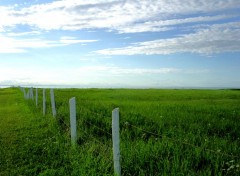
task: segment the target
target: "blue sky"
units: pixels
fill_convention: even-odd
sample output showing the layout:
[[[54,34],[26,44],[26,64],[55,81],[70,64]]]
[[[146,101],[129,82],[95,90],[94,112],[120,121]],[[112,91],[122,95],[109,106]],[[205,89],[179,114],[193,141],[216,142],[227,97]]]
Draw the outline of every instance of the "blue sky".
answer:
[[[59,85],[85,87],[123,87],[148,88],[171,87],[223,87],[240,88],[240,0],[88,0],[60,0],[56,1],[48,0],[0,0],[0,85]]]

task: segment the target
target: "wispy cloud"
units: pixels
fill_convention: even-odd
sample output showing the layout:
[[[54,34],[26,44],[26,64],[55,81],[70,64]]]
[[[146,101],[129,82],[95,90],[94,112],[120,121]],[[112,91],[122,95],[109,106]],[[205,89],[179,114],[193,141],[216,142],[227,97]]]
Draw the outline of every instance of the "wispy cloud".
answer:
[[[97,42],[97,40],[81,40],[74,38],[64,38],[64,37],[60,39],[55,41],[53,40],[47,40],[35,38],[33,39],[17,39],[13,37],[8,36],[4,36],[0,34],[0,42],[1,40],[0,47],[0,53],[21,53],[26,52],[30,49],[43,48],[47,48],[64,46],[74,44],[81,43],[86,44],[84,43]]]
[[[63,44],[52,41],[45,40],[39,39],[17,39],[9,37],[7,37],[0,35],[0,42],[1,40],[0,47],[0,53],[22,53],[27,51],[27,49],[40,48],[42,48],[60,46]]]
[[[7,36],[12,37],[18,37],[31,36],[38,35],[42,33],[39,31],[30,31],[28,32],[17,32],[19,33],[15,32],[10,32],[6,34]]]
[[[115,75],[123,75],[127,74],[127,75],[131,74],[136,75],[156,74],[160,74],[175,73],[180,71],[180,69],[172,68],[159,68],[155,69],[151,68],[152,69],[138,68],[130,68],[132,69],[118,67],[114,66],[87,66],[83,67],[81,67],[75,71],[79,73],[77,74],[84,74],[88,73],[101,74],[101,73]]]
[[[15,53],[26,52],[28,48],[46,48],[80,43],[83,44],[99,41],[97,40],[88,40],[60,38],[59,41],[52,41],[37,38],[38,34],[44,33],[44,31],[59,30],[79,30],[84,29],[91,30],[104,29],[108,31],[115,31],[119,33],[157,32],[164,31],[173,30],[182,25],[194,25],[201,22],[212,22],[240,16],[238,13],[221,14],[222,10],[234,9],[240,6],[240,2],[235,0],[214,0],[210,1],[206,0],[194,0],[190,1],[186,0],[155,1],[141,0],[126,1],[118,0],[94,0],[89,2],[82,0],[60,0],[56,1],[23,7],[21,5],[15,6],[0,6],[0,39],[9,45],[1,44],[0,53]],[[219,31],[222,29],[213,29],[209,27],[209,30],[203,30],[199,32],[179,37],[171,38],[139,43],[133,45],[125,48],[117,48],[101,50],[97,52],[106,55],[123,55],[146,54],[168,54],[178,52],[212,53],[216,47],[216,53],[225,47],[223,51],[235,51],[238,39],[229,44],[224,44],[225,41],[229,41],[229,37],[234,36],[236,39],[239,35],[233,32],[238,32],[239,28],[227,31]],[[19,32],[14,31],[19,25],[28,26],[29,31]],[[219,39],[211,40],[205,35],[209,35]],[[25,37],[28,36],[28,38],[19,40],[17,37]],[[219,43],[221,35],[225,37]],[[34,36],[35,38],[29,39],[29,36]]]
[[[73,44],[82,43],[84,44],[89,43],[96,42],[99,40],[81,40],[77,39],[74,37],[61,37],[60,41],[58,41],[62,44],[67,44],[65,45]]]
[[[231,15],[217,15],[215,16],[202,16],[185,18],[165,20],[154,21],[149,21],[142,23],[128,24],[130,25],[124,26],[120,26],[118,29],[119,33],[129,33],[148,32],[156,32],[172,30],[177,27],[175,26],[177,25],[193,23],[205,22],[216,21],[225,19],[230,18],[235,16]]]
[[[207,54],[205,55],[224,52],[240,52],[240,22],[232,22],[234,23],[221,24],[213,25],[206,29],[202,29],[194,33],[187,34],[179,36],[174,38],[164,39],[135,43],[131,46],[120,48],[114,48],[99,50],[95,52],[103,55],[133,55],[142,54],[144,55],[163,54],[181,53],[188,52],[192,53]]]
[[[191,0],[193,1],[185,0],[155,1],[141,0],[124,1],[120,0],[95,0],[91,1],[79,0],[61,0],[53,2],[41,4],[23,8],[17,8],[17,10],[13,7],[0,7],[0,14],[1,18],[0,23],[0,29],[2,28],[13,27],[20,24],[28,25],[34,28],[38,28],[44,30],[54,30],[58,29],[67,30],[94,29],[99,29],[99,28],[117,31],[121,33],[146,32],[149,31],[161,31],[170,30],[169,25],[175,25],[198,22],[211,21],[215,21],[231,17],[231,15],[223,15],[221,14],[213,16],[205,16],[204,13],[213,12],[218,13],[222,11],[220,10],[233,9],[240,6],[240,2],[235,0],[211,0],[213,1],[205,0]],[[202,15],[190,18],[185,18],[184,15],[193,14],[199,13]]]

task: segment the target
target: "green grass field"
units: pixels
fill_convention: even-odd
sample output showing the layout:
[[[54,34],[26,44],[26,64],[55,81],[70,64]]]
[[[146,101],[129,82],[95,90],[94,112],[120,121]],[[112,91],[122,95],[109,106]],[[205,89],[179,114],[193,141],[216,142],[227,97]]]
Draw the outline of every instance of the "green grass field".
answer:
[[[57,114],[56,120],[51,115],[49,92],[47,89],[47,116],[42,116],[41,91],[39,89],[39,106],[35,108],[35,102],[23,99],[23,93],[18,89],[0,89],[0,175],[113,175],[111,128],[111,112],[115,107],[120,107],[121,151],[121,161],[122,175],[240,175],[240,90],[160,90],[152,89],[144,90],[122,89],[63,89],[55,90]],[[77,103],[78,144],[75,148],[71,147],[69,132],[69,109],[68,100],[72,97],[76,97]]]

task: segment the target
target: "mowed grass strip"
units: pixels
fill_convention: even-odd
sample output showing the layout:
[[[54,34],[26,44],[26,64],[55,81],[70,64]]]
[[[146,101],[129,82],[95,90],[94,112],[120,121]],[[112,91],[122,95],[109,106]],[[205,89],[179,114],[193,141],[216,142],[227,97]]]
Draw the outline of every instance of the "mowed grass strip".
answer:
[[[60,153],[61,148],[57,144],[57,139],[56,132],[52,118],[40,116],[42,115],[35,113],[30,109],[29,103],[24,100],[22,93],[17,89],[11,88],[6,89],[0,89],[0,176],[17,175],[55,175],[56,170],[65,170],[63,162]]]

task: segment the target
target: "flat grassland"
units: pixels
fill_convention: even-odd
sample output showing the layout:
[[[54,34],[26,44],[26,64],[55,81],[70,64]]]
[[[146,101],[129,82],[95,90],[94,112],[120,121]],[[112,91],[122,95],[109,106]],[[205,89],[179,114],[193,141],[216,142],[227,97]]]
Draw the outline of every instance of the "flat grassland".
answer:
[[[121,161],[122,175],[240,175],[240,94],[240,90],[180,90],[146,89],[142,90],[128,89],[55,89],[55,96],[57,112],[56,119],[52,118],[49,94],[47,89],[47,116],[42,116],[42,91],[39,89],[39,103],[37,108],[34,101],[23,99],[22,92],[16,89],[2,89],[0,93],[0,103],[4,108],[0,107],[0,152],[9,154],[0,156],[0,175],[8,174],[17,175],[113,175],[111,127],[111,112],[115,107],[120,107],[120,137]],[[68,102],[71,97],[76,97],[77,105],[78,144],[75,148],[71,147],[69,132],[69,106]],[[4,126],[8,126],[12,123],[6,122],[9,118],[14,124],[14,118],[10,115],[4,118],[4,113],[8,114],[6,108],[13,110],[12,116],[18,113],[21,119],[29,119],[24,121],[20,119],[22,128],[15,133],[14,128],[19,129],[19,124],[14,125],[11,136],[20,133],[19,137],[23,139],[11,139],[12,151],[5,147],[9,141],[10,131]],[[15,100],[6,105],[5,103],[8,96],[16,97],[19,105],[14,105]],[[23,157],[15,163],[11,157],[16,155]],[[26,110],[15,112],[13,108],[19,108],[20,105]],[[25,140],[27,134],[34,137],[30,140]],[[12,92],[11,96],[7,94],[7,90]],[[8,159],[7,165],[3,160]],[[11,171],[11,167],[16,169]],[[10,152],[15,151],[14,155]]]

